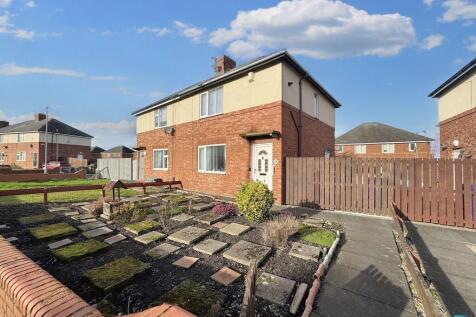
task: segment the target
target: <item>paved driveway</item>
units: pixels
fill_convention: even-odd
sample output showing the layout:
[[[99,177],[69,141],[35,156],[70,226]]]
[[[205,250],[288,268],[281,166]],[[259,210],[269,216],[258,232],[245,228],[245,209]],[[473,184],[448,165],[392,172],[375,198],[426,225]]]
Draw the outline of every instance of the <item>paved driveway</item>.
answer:
[[[418,223],[408,223],[408,228],[413,241],[426,267],[429,276],[438,290],[445,304],[452,315],[460,314],[461,315],[474,316],[476,313],[476,230],[473,231]]]

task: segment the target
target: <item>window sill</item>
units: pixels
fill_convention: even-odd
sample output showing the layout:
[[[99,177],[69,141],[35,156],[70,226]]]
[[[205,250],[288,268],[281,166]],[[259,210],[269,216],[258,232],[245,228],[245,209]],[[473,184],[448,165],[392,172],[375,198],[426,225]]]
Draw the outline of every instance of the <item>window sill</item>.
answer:
[[[219,113],[217,113],[212,115],[200,116],[199,119],[204,119],[212,117],[218,116],[223,114],[223,112]]]
[[[168,168],[153,168],[153,170],[158,171],[168,171]]]
[[[222,175],[226,175],[226,171],[222,172],[218,171],[204,171],[198,170],[198,173],[209,174],[215,174]]]

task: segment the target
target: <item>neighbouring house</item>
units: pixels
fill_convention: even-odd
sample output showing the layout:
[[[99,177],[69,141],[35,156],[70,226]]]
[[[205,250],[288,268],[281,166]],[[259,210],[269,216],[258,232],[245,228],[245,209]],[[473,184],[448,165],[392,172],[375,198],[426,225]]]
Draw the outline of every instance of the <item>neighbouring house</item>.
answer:
[[[262,181],[273,191],[277,203],[282,203],[285,189],[285,158],[289,156],[323,156],[332,152],[334,147],[335,109],[341,106],[331,94],[286,51],[279,51],[237,67],[235,62],[227,55],[215,59],[215,76],[188,87],[134,112],[137,122],[138,176],[143,179],[161,178],[165,180],[174,178],[183,182],[184,189],[226,197],[232,197],[238,192],[240,185],[251,179]]]
[[[39,113],[31,120],[11,125],[5,121],[0,121],[0,165],[9,165],[25,169],[40,168],[45,164],[45,145],[47,142],[47,150],[46,157],[47,161],[60,161],[68,163],[68,158],[83,159],[88,159],[92,155],[90,153],[92,136],[62,122],[53,118],[48,118],[48,134],[46,137],[46,114]]]
[[[106,150],[98,146],[93,146],[91,149],[91,159],[96,159],[101,158],[101,153],[105,151]]]
[[[438,98],[438,111],[440,134],[440,156],[443,158],[476,158],[476,58],[475,58],[428,95],[429,97]]]
[[[125,146],[116,146],[108,150],[100,152],[100,156],[102,158],[132,158],[134,155],[134,150],[129,148]]]
[[[384,124],[375,122],[365,123],[358,126],[338,137],[335,142],[335,150],[336,156],[353,156],[365,158],[432,158],[431,147],[431,142],[434,139]]]

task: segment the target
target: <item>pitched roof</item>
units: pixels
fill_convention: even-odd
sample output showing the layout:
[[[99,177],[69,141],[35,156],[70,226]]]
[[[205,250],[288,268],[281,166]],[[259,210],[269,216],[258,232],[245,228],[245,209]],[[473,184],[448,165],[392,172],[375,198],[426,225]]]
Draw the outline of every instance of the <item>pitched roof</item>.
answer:
[[[0,128],[0,134],[11,133],[41,132],[46,132],[46,119],[44,119],[39,121],[33,120],[26,121],[16,124]],[[81,131],[58,120],[52,118],[48,120],[48,133],[57,133],[67,135],[84,137],[88,138],[92,138],[94,137]]]
[[[105,151],[104,149],[98,146],[95,146],[91,148],[91,153],[100,153]]]
[[[335,144],[351,144],[386,143],[415,142],[428,142],[433,141],[433,139],[414,133],[401,129],[384,124],[375,122],[368,123],[364,123],[356,127],[335,139]]]
[[[467,74],[473,70],[476,70],[476,58],[472,60],[442,84],[429,94],[429,97],[434,97],[432,98],[438,97],[445,93],[445,92],[463,77]]]
[[[342,105],[328,92],[285,50],[281,50],[259,58],[232,69],[222,74],[216,75],[206,80],[194,84],[172,94],[153,103],[139,109],[133,112],[132,115],[138,115],[142,113],[164,105],[174,101],[179,100],[211,85],[220,83],[231,78],[245,74],[253,70],[276,61],[285,60],[291,65],[300,73],[307,76],[307,79],[320,91],[329,99],[336,108]]]
[[[101,153],[134,153],[134,150],[131,149],[125,146],[116,146],[103,152]]]

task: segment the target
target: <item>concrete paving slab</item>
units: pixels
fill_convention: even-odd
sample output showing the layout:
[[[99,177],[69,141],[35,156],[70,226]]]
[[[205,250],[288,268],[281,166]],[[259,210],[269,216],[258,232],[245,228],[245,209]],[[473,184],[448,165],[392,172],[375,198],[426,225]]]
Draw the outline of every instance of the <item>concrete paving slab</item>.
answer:
[[[171,220],[173,220],[179,222],[184,222],[194,218],[194,216],[184,213],[182,213],[178,215],[171,218]]]
[[[95,218],[92,218],[88,219],[81,220],[80,219],[81,223],[85,223],[83,224],[99,221]]]
[[[87,238],[92,238],[107,234],[108,234],[114,231],[107,227],[101,227],[88,231],[83,232],[83,236],[84,236]]]
[[[212,203],[196,203],[198,204],[194,204],[191,206],[192,210],[197,212],[202,211],[208,210],[213,208],[214,206],[214,204]]]
[[[204,229],[197,227],[192,226],[188,226],[188,227],[182,229],[168,236],[168,239],[176,242],[189,245],[201,239],[210,233],[210,231],[206,229]]]
[[[104,242],[109,244],[111,245],[127,239],[127,237],[121,234],[117,234],[104,240]]]
[[[172,263],[173,265],[187,269],[188,269],[194,265],[199,259],[199,258],[187,256],[183,256],[183,257],[179,259]]]
[[[212,213],[206,213],[206,214],[196,217],[195,220],[201,223],[211,225],[224,219],[228,216],[225,215],[221,215]]]
[[[67,211],[69,212],[64,212],[63,215],[67,217],[75,216],[81,214],[77,211]]]
[[[234,261],[243,265],[249,266],[253,260],[256,260],[256,264],[258,267],[271,252],[271,248],[243,240],[241,240],[229,248],[229,249],[224,252],[223,256],[228,259]]]
[[[5,224],[1,224],[0,227],[0,229],[9,229],[10,227],[9,226]]]
[[[62,240],[61,240],[48,244],[48,246],[51,250],[55,249],[71,244],[73,241],[70,239],[64,239]]]
[[[220,229],[220,232],[235,236],[238,236],[252,229],[250,226],[240,224],[236,223],[230,223],[230,224]]]
[[[87,202],[78,202],[76,203],[72,203],[71,206],[77,207],[86,206],[84,205],[88,205],[91,203]]]
[[[298,310],[305,295],[307,290],[308,286],[306,283],[301,283],[298,287],[293,298],[293,300],[290,306],[290,313],[294,315],[297,311]]]
[[[220,229],[228,225],[229,224],[221,221],[220,221],[218,222],[217,222],[213,224],[212,225],[213,228]]]
[[[197,244],[192,248],[197,251],[208,255],[212,255],[219,252],[220,251],[225,248],[228,244],[228,243],[212,239],[207,239]]]
[[[319,259],[321,254],[322,250],[320,247],[308,245],[301,243],[297,242],[293,242],[291,249],[289,252],[289,255],[306,260],[318,262]]]
[[[96,217],[92,214],[81,214],[79,215],[70,217],[72,218],[72,219],[81,221],[82,220],[91,219]]]
[[[79,225],[78,228],[82,231],[87,231],[95,229],[101,227],[106,226],[106,224],[102,222],[98,221],[94,222],[88,223],[81,225]]]
[[[262,298],[271,302],[282,306],[285,305],[291,294],[295,286],[296,282],[292,280],[288,279],[264,272],[257,278],[256,284],[256,296]]]
[[[180,247],[167,243],[163,243],[145,252],[144,254],[150,257],[157,259],[162,259],[166,257],[172,253],[175,252],[180,249]]]
[[[10,237],[5,239],[7,240],[5,241],[12,242],[18,241],[18,238],[16,237]]]
[[[56,207],[52,208],[47,209],[51,212],[66,212],[71,210],[70,208],[66,207]]]
[[[360,255],[379,260],[398,264],[399,265],[401,261],[398,254],[395,243],[392,245],[381,243],[374,238],[375,243],[370,243],[371,239],[366,242],[350,240],[345,240],[341,246],[341,250],[360,254]]]
[[[212,279],[221,284],[225,286],[228,286],[241,276],[241,274],[227,267],[224,267],[211,276]]]
[[[134,239],[135,240],[143,244],[147,245],[159,240],[163,239],[167,236],[166,235],[160,232],[156,231],[152,231],[145,234],[139,236]]]

